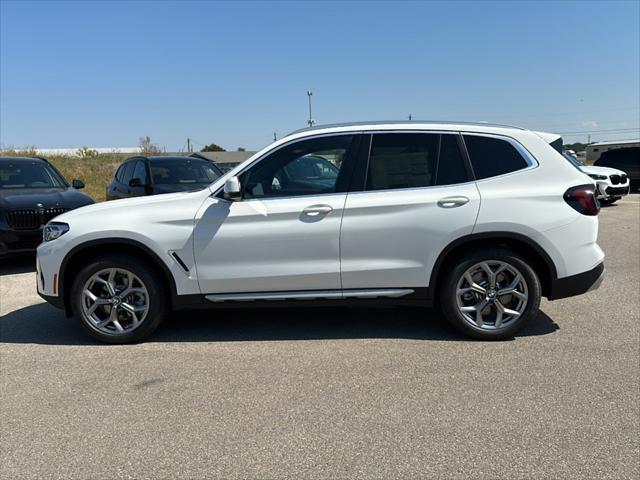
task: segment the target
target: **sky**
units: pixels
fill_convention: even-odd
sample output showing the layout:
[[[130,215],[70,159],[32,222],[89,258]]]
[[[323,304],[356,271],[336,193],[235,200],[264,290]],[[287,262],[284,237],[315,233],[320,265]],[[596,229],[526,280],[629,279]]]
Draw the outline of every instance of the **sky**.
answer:
[[[305,127],[308,119],[307,89],[313,90],[313,116],[318,124],[353,121],[413,119],[483,121],[511,124],[563,134],[566,142],[640,138],[640,1],[613,2],[358,2],[70,1],[0,1],[0,146],[51,148],[136,146],[143,135],[170,152],[183,149],[189,136],[197,149],[212,142],[229,149],[258,149],[296,129]]]

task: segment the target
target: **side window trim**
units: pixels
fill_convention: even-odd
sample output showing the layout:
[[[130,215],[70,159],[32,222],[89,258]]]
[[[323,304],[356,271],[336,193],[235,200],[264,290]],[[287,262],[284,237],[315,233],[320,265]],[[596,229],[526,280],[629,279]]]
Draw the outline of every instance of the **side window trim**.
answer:
[[[477,181],[470,158],[469,153],[465,144],[462,132],[458,132],[456,136],[458,147],[461,153],[467,173],[468,181]]]
[[[369,159],[371,149],[373,134],[369,132],[363,132],[358,150],[355,152],[353,166],[353,171],[347,193],[364,192],[368,175]]]

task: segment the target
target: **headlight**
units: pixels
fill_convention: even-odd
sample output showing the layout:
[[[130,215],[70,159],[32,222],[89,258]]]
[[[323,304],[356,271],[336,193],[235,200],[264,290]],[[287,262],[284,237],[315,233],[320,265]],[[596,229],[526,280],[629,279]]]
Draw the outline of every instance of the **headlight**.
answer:
[[[65,233],[69,231],[69,225],[65,223],[59,222],[50,222],[44,226],[43,231],[43,241],[45,242],[57,239],[58,238]]]
[[[606,180],[607,178],[608,177],[604,175],[592,174],[588,174],[589,177],[596,180]]]

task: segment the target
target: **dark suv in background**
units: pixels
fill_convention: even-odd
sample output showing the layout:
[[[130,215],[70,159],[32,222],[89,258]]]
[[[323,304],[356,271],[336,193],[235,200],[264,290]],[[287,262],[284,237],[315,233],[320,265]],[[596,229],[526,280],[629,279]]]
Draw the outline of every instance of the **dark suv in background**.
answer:
[[[630,148],[623,148],[606,151],[600,157],[593,165],[600,167],[609,167],[624,171],[627,175],[630,181],[632,192],[640,188],[640,147],[632,147]]]
[[[45,159],[41,158],[0,157],[0,258],[8,255],[34,251],[42,239],[42,226],[54,217],[73,209],[94,203],[90,197],[77,190],[84,187],[84,182],[75,179],[70,186],[58,170]]]
[[[106,198],[109,200],[184,191],[199,190],[209,185],[222,175],[221,170],[208,160],[194,157],[152,157],[136,156],[128,159],[118,168],[113,179],[107,187]]]

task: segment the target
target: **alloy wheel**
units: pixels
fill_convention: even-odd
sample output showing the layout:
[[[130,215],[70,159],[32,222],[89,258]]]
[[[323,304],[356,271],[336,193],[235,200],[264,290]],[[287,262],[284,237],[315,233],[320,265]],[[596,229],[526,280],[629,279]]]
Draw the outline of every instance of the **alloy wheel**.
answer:
[[[120,335],[130,333],[141,325],[147,316],[149,309],[149,295],[146,287],[139,277],[124,268],[109,268],[98,271],[85,282],[82,293],[82,315],[91,327],[102,333],[113,335]]]
[[[506,262],[495,260],[486,260],[475,264],[465,271],[457,283],[456,294],[456,302],[459,313],[465,321],[474,327],[486,330],[497,330],[505,328],[514,323],[525,311],[529,297],[527,283],[524,277],[516,267]]]

